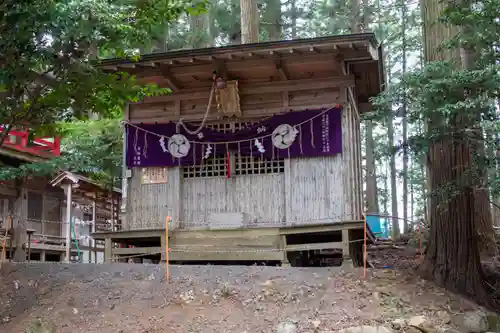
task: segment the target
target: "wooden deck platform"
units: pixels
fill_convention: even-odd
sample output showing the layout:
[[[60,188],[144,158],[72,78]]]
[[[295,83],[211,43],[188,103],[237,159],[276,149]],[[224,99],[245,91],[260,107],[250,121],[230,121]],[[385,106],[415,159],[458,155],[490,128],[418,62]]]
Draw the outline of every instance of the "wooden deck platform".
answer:
[[[60,257],[58,260],[51,260],[56,261],[62,260],[66,247],[65,248],[66,242],[65,237],[43,234],[33,234],[31,238],[30,247],[31,256],[39,256],[41,260],[31,260],[36,261],[45,262],[46,255],[54,255]],[[11,258],[12,254],[17,249],[17,244],[14,242],[10,243],[10,236],[5,237],[6,253],[6,258]],[[79,247],[80,251],[91,251],[96,253],[104,252],[104,245],[101,240],[96,247],[85,246],[80,244]],[[76,244],[71,244],[71,251],[75,256],[77,252]],[[25,252],[29,248],[27,243],[23,247]],[[0,244],[1,247],[3,244],[3,234],[0,238],[2,241]],[[4,232],[1,228],[0,232]]]
[[[352,259],[356,265],[361,262],[363,239],[364,222],[360,220],[337,223],[331,223],[311,224],[303,226],[273,227],[261,227],[234,229],[170,230],[168,239],[169,261],[178,263],[189,262],[216,262],[221,261],[262,262],[268,261],[299,266],[304,263],[304,253],[310,253],[307,260],[316,260],[310,258],[314,253],[319,259],[319,254],[336,252],[341,253],[344,261]],[[105,262],[130,258],[154,258],[165,260],[166,238],[165,229],[150,229],[113,232],[98,232],[91,234],[95,239],[105,240]],[[369,230],[369,242],[375,239]],[[113,244],[122,244],[118,248]]]

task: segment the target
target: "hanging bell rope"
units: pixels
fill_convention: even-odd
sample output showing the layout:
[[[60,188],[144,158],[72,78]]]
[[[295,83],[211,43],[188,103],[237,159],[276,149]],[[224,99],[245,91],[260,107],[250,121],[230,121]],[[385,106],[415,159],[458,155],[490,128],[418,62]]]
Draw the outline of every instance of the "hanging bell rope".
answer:
[[[183,118],[180,118],[176,126],[176,133],[179,134],[181,126],[188,134],[193,135],[197,135],[205,126],[205,124],[209,114],[213,99],[213,97],[216,87],[217,81],[216,72],[214,72],[213,75],[213,81],[211,89],[208,103],[206,111],[201,123],[199,127],[194,131],[189,130],[183,122]]]

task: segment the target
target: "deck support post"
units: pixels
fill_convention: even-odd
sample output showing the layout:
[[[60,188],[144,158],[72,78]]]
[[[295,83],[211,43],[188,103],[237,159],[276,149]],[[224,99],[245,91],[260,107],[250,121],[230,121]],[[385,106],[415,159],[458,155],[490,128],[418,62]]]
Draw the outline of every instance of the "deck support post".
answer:
[[[280,247],[283,252],[282,251],[283,256],[283,260],[281,262],[281,267],[289,267],[291,266],[289,261],[288,260],[287,252],[286,251],[287,243],[286,239],[286,235],[281,235],[280,246]]]
[[[110,238],[105,238],[104,258],[104,262],[107,263],[111,263],[112,261],[112,239]]]
[[[65,254],[65,263],[70,263],[71,253],[71,232],[72,210],[72,185],[69,183],[64,185],[64,189],[66,196],[66,232],[65,237],[66,235]]]
[[[162,235],[161,236],[161,251],[162,249],[161,256],[161,262],[165,262],[166,260],[166,250],[167,252],[166,243],[166,235],[164,234]]]
[[[92,202],[92,223],[90,227],[91,229],[91,234],[95,233],[97,231],[96,226],[97,214],[96,199],[96,195],[94,192],[94,198]],[[90,246],[89,257],[89,263],[93,262],[92,261],[92,249],[94,252],[94,263],[97,263],[97,246],[96,241],[94,237],[93,236],[90,240],[89,244],[91,247]]]
[[[11,257],[14,262],[26,262],[27,252],[26,254],[27,242],[27,232],[28,226],[27,215],[27,191],[26,186],[24,181],[15,184],[20,187],[19,188],[14,204],[14,218],[12,227],[11,244],[11,251],[14,247],[13,253],[11,252]]]
[[[350,268],[354,267],[353,262],[351,256],[350,246],[349,229],[343,229],[342,232],[342,245],[343,243],[342,254],[343,258],[342,259],[342,266],[346,268]]]

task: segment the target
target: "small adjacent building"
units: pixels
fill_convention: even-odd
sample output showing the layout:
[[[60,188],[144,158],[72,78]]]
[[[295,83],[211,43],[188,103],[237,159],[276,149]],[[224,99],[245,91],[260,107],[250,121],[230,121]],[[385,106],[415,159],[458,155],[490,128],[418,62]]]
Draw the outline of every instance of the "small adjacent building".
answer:
[[[64,171],[55,178],[30,176],[10,181],[0,181],[0,249],[3,260],[26,261],[62,261],[69,259],[79,262],[103,262],[104,244],[93,239],[90,235],[94,230],[111,230],[112,221],[118,221],[117,214],[121,192],[117,190],[110,191],[83,176]],[[60,138],[45,138],[29,140],[29,131],[24,131],[10,131],[4,144],[0,149],[0,163],[5,166],[18,167],[26,163],[43,161],[60,155]],[[67,196],[64,189],[68,183],[72,185],[72,195],[70,200],[71,218],[67,219]],[[67,239],[70,240],[69,254],[71,258],[67,258]],[[116,212],[113,218],[112,211]],[[68,230],[69,225],[73,226]]]

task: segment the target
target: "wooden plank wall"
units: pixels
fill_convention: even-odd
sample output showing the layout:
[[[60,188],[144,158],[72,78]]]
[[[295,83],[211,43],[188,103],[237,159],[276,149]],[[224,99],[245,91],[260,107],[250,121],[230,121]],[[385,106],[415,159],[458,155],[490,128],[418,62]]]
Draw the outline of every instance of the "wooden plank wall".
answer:
[[[34,179],[28,179],[21,190],[21,195],[17,198],[17,191],[13,189],[12,195],[6,196],[10,204],[6,214],[12,213],[14,216],[14,226],[27,220],[25,227],[29,229],[33,229],[38,233],[42,233],[48,235],[61,236],[61,202],[62,190],[48,186],[48,180],[44,178],[36,178]],[[34,220],[29,220],[30,214],[29,207],[33,208],[36,206],[41,206],[41,215]],[[30,198],[38,202],[28,203]],[[41,220],[47,221],[42,224]]]
[[[62,236],[62,217],[61,210],[66,208],[62,206],[62,201],[60,198],[61,192],[58,196],[56,193],[44,193],[43,212],[43,219],[48,221],[44,225],[44,229],[43,233],[47,235],[58,236]]]
[[[239,175],[229,179],[222,177],[213,177],[184,179],[182,183],[182,216],[184,223],[183,227],[199,227],[207,222],[211,213],[219,213],[232,212],[245,214],[245,222],[249,224],[262,223],[272,225],[283,223],[285,216],[285,174],[248,175]]]
[[[126,213],[127,217],[124,221],[124,229],[132,230],[162,228],[165,224],[165,220],[167,216],[171,216],[174,222],[178,221],[181,217],[179,213],[181,189],[180,182],[180,167],[168,168],[168,183],[160,184],[141,184],[142,168],[136,168],[132,169],[132,176],[128,188],[128,201]]]
[[[358,219],[361,214],[361,166],[359,126],[355,109],[346,104],[342,118],[343,154],[332,157],[285,159],[285,173],[275,174],[236,176],[229,180],[225,177],[183,178],[181,167],[168,168],[168,184],[141,184],[141,168],[133,168],[127,187],[128,192],[124,223],[124,230],[164,228],[166,216],[172,216],[175,227],[191,228],[206,227],[210,213],[244,213],[246,226],[258,223],[267,223],[271,225],[296,225],[312,223]],[[177,115],[191,113],[184,118],[200,119],[204,111],[202,106],[206,99],[183,101],[172,102],[172,109],[166,104],[139,104],[131,107],[129,116],[131,122],[166,121],[176,120]],[[247,119],[268,116],[275,112],[275,104],[262,106],[258,104],[249,109],[243,100],[243,117]],[[320,96],[323,104],[333,105],[347,99],[339,89],[331,89],[328,93],[322,92],[308,96]],[[267,99],[259,103],[271,103]],[[276,99],[276,108],[280,105]]]
[[[339,88],[324,88],[315,90],[297,91],[282,94],[278,93],[263,93],[247,95],[241,92],[240,97],[240,105],[242,112],[242,117],[248,119],[263,118],[281,112],[285,109],[289,108],[295,110],[310,108],[330,107],[336,104],[342,104],[345,99],[342,96],[343,94]],[[134,123],[147,123],[177,121],[181,117],[187,121],[200,121],[203,117],[206,110],[209,96],[209,90],[205,93],[181,94],[176,97],[176,95],[166,96],[152,97],[149,102],[134,104],[130,105],[129,116],[129,120]],[[216,103],[212,103],[208,119],[215,120],[218,116]]]
[[[346,203],[342,189],[343,187],[342,155],[326,157],[289,159],[285,164],[286,189],[284,194],[286,199],[286,217],[287,225],[301,225],[331,221],[339,222],[345,218]]]
[[[345,205],[344,218],[350,220],[356,220],[360,219],[363,213],[362,177],[361,172],[361,141],[359,119],[359,115],[356,107],[352,101],[345,106],[343,120],[343,171],[343,189]]]

